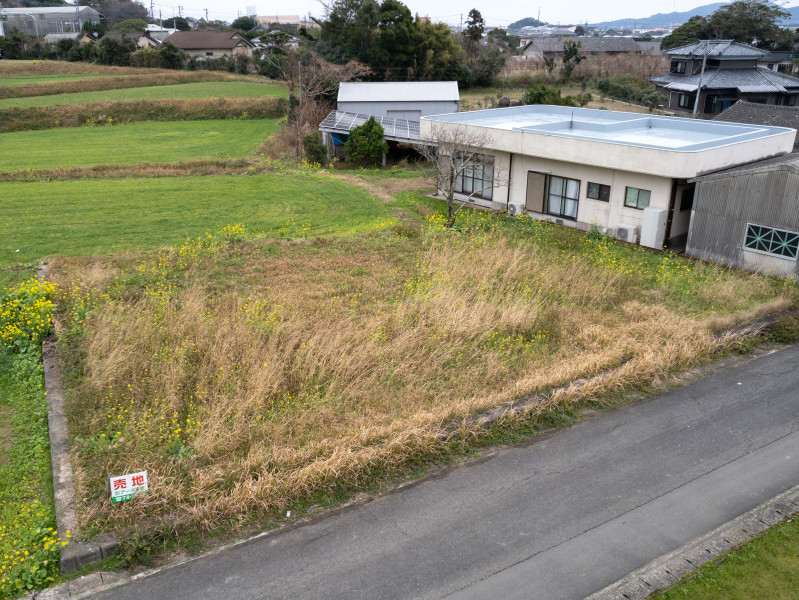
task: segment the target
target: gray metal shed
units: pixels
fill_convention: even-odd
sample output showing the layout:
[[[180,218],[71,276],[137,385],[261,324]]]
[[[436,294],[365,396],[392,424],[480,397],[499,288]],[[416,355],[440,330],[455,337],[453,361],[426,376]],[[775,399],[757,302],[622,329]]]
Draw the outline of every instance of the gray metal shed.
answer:
[[[686,251],[688,255],[748,270],[784,276],[799,275],[797,256],[799,252],[799,154],[786,154],[695,178],[696,188],[693,199],[693,210]]]
[[[423,116],[453,113],[458,111],[459,103],[458,83],[454,81],[447,82],[342,82],[338,88],[337,111],[398,119],[417,121]]]

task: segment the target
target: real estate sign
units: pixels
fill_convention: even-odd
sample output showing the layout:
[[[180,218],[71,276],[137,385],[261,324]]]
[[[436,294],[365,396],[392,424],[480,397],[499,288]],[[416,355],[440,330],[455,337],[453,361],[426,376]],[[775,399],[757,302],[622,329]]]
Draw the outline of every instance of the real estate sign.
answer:
[[[148,487],[147,474],[145,470],[141,472],[110,478],[111,499],[113,503],[121,502],[131,499],[136,493],[143,493],[147,491]]]

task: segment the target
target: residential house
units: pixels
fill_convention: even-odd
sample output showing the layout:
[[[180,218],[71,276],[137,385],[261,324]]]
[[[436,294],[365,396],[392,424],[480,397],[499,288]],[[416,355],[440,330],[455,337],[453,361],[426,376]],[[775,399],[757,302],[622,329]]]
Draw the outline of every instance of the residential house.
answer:
[[[708,115],[718,114],[739,100],[772,105],[796,105],[799,92],[799,79],[759,65],[759,61],[769,53],[752,46],[728,40],[709,40],[680,47],[665,52],[671,59],[670,72],[650,78],[658,90],[667,97],[666,109],[688,114],[693,112],[698,93],[697,113]]]
[[[799,130],[799,107],[789,106],[757,104],[741,100],[713,118],[713,120],[754,125],[760,125],[791,128]],[[793,152],[799,152],[799,138],[794,143]]]
[[[799,68],[792,62],[798,56],[792,52],[784,51],[774,51],[768,53],[759,59],[759,65],[778,72],[795,75],[799,72]]]
[[[459,107],[459,90],[457,81],[447,81],[443,82],[343,82],[338,86],[337,111],[417,121],[423,116],[457,112]]]
[[[155,48],[159,47],[161,42],[155,39],[148,33],[108,33],[103,36],[103,38],[118,39],[118,40],[127,39],[132,40],[138,48],[144,48],[148,47]]]
[[[56,33],[46,34],[44,37],[44,42],[48,44],[56,44],[63,39],[72,40],[80,44],[87,43],[91,41],[96,41],[94,35],[81,31],[76,33]]]
[[[67,4],[60,6],[43,6],[19,8],[0,8],[0,36],[5,35],[15,28],[28,36],[41,36],[53,33],[76,33],[81,31],[85,22],[95,25],[100,24],[101,16],[98,11],[90,7]]]
[[[687,240],[691,218],[692,180],[707,173],[790,152],[797,132],[786,128],[758,126],[571,107],[536,105],[421,117],[420,137],[435,144],[437,129],[460,131],[465,138],[480,139],[485,156],[482,167],[471,170],[456,182],[456,198],[477,205],[587,229],[595,227],[611,235],[652,248],[681,247]]]
[[[164,28],[157,24],[148,24],[147,28],[147,32],[149,36],[159,42],[163,42],[165,40],[171,35],[178,31],[177,29],[173,28]]]
[[[227,55],[240,55],[251,57],[254,44],[237,32],[233,31],[219,31],[207,29],[192,31],[177,31],[164,40],[170,43],[192,56],[211,58],[217,58]]]
[[[606,55],[629,54],[641,54],[641,48],[632,38],[622,37],[598,37],[578,36],[564,37],[536,37],[528,39],[526,44],[522,47],[521,55],[527,58],[542,60],[546,58],[551,58],[557,61],[562,58],[565,42],[571,42],[580,43],[580,53],[587,56],[602,54]]]
[[[634,40],[636,44],[640,49],[643,54],[657,55],[661,55],[661,40],[650,40],[642,41]]]
[[[692,218],[686,253],[691,256],[753,271],[785,276],[799,277],[799,265],[796,258],[799,253],[799,154],[787,154],[698,177],[694,181],[696,188],[693,198]]]

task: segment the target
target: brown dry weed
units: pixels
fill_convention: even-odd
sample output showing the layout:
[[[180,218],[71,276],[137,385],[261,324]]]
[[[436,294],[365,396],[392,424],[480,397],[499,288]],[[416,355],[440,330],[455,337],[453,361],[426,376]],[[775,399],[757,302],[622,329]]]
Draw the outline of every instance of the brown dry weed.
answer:
[[[376,470],[387,475],[411,460],[441,451],[440,434],[457,422],[469,429],[470,418],[494,407],[561,386],[547,405],[573,403],[626,387],[647,385],[699,362],[733,341],[715,336],[717,329],[793,303],[794,289],[760,277],[587,241],[558,243],[560,228],[544,224],[497,226],[499,218],[482,215],[462,233],[443,232],[432,215],[421,237],[409,238],[387,230],[355,238],[241,243],[162,253],[111,282],[112,269],[89,262],[80,267],[67,261],[54,270],[66,292],[61,305],[75,306],[78,298],[95,298],[95,309],[84,323],[85,378],[78,394],[72,393],[75,466],[82,524],[95,521],[105,528],[124,527],[148,518],[170,524],[189,522],[208,527],[283,508],[314,493],[365,483]],[[147,469],[150,494],[112,509],[106,498],[104,474]],[[59,316],[66,331],[72,318],[67,310]],[[584,234],[568,231],[570,241]],[[587,378],[579,388],[569,383]]]

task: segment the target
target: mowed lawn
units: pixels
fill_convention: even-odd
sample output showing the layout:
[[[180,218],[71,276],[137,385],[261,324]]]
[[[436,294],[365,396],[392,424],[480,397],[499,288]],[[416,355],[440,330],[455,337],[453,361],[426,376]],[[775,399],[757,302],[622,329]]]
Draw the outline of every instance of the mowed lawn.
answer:
[[[230,82],[204,82],[118,89],[99,91],[0,99],[0,108],[45,106],[119,101],[206,98],[219,98],[288,97],[288,92],[282,85],[232,81]]]
[[[48,130],[0,133],[0,171],[8,172],[31,169],[51,169],[102,164],[134,164],[144,162],[157,163],[216,158],[238,158],[251,153],[275,131],[278,121],[269,119],[259,120],[221,120],[166,122],[145,122],[114,126],[60,128]]]
[[[360,188],[323,176],[305,173],[267,175],[72,181],[0,184],[0,287],[31,274],[29,268],[15,269],[16,264],[29,265],[50,255],[106,254],[175,245],[210,231],[216,231],[229,224],[244,222],[250,231],[262,231],[271,236],[299,237],[369,230],[388,217],[390,208]]]

